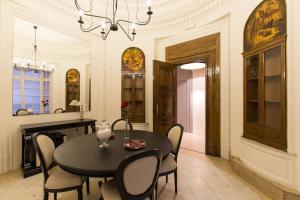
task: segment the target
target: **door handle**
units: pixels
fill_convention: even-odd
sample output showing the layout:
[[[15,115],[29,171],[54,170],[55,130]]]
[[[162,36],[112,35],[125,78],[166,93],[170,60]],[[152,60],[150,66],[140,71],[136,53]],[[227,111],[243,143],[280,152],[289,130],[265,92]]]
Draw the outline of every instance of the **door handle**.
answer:
[[[156,117],[158,120],[159,116],[159,107],[157,103],[156,105]]]

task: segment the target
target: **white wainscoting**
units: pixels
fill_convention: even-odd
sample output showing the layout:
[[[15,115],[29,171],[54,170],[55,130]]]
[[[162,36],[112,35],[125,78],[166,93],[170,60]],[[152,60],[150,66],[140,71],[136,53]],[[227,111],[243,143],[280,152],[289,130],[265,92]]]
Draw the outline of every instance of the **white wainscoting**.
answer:
[[[246,165],[249,169],[253,170],[260,175],[266,178],[281,184],[282,185],[296,189],[296,177],[294,176],[296,173],[296,162],[297,156],[281,151],[275,149],[241,137],[241,155],[240,159],[242,163]]]

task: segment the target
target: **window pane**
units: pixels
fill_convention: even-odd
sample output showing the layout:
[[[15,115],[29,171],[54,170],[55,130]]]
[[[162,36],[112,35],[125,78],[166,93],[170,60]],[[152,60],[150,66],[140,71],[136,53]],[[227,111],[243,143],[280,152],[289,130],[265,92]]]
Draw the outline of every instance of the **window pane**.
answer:
[[[21,104],[21,96],[19,95],[14,95],[13,98],[13,104]]]
[[[33,101],[32,96],[25,96],[24,101],[25,99],[25,104],[32,104]]]
[[[13,104],[13,113],[15,114],[17,110],[21,109],[21,104]]]
[[[33,81],[33,88],[38,88],[39,90],[40,86],[40,81]]]
[[[34,113],[41,113],[40,110],[40,104],[33,104],[33,107]]]
[[[21,95],[21,88],[13,88],[13,95]]]
[[[33,86],[33,81],[27,80],[25,80],[24,83],[24,88],[32,88]]]
[[[40,97],[39,96],[35,97],[35,96],[32,98],[33,102],[32,100],[33,104],[40,104]]]
[[[25,104],[25,109],[29,110],[27,109],[33,109],[32,104]]]
[[[20,76],[20,70],[19,69],[14,67],[13,72],[13,76]]]
[[[34,70],[30,70],[28,71],[24,71],[24,76],[28,78],[39,78],[40,77],[40,73],[38,70],[37,74]]]
[[[24,92],[24,96],[31,96],[32,94],[32,89],[26,89],[25,87]]]
[[[16,79],[14,79],[13,82],[13,87],[20,88],[21,86],[21,81]]]
[[[32,96],[40,96],[40,89],[36,88],[38,89],[35,88],[33,89],[32,90]]]

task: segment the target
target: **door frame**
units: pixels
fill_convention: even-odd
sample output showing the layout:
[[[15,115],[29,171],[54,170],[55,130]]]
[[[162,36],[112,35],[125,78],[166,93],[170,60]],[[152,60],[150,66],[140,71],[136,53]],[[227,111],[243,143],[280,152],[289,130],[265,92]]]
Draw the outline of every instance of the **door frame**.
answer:
[[[206,154],[216,156],[220,156],[221,152],[221,109],[220,92],[221,94],[220,83],[221,78],[220,71],[220,33],[211,35],[171,46],[165,48],[166,54],[166,62],[178,65],[195,62],[203,61],[205,60],[208,64],[205,71],[206,79],[206,115],[206,125],[205,129],[206,139],[206,144],[205,148],[206,150]]]

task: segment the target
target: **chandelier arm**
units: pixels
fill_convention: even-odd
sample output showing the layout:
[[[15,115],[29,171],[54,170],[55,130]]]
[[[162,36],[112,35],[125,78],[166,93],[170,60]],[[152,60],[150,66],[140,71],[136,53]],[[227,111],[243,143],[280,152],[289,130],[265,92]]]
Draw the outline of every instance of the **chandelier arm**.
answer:
[[[104,19],[108,20],[111,25],[112,23],[112,22],[110,18],[102,16],[95,15],[86,13],[83,14],[90,17],[101,18],[99,19]]]
[[[92,28],[86,29],[82,26],[82,25],[81,23],[80,27],[83,32],[90,32],[100,27],[102,26],[100,25],[96,26]]]
[[[123,20],[121,19],[117,21],[117,24],[120,24],[120,22],[125,22],[126,23],[140,25],[147,25],[151,20],[151,15],[149,15],[148,19],[146,21],[142,22],[135,22],[127,20]]]
[[[133,41],[135,36],[134,35],[130,36],[130,34],[126,32],[122,25],[121,24],[117,22],[117,25],[119,25],[128,38],[129,40]]]
[[[78,11],[83,10],[81,11],[88,12],[92,12],[92,8],[93,0],[90,0],[90,9],[86,10],[81,7],[78,2],[78,0],[75,0],[75,6],[76,6]]]

